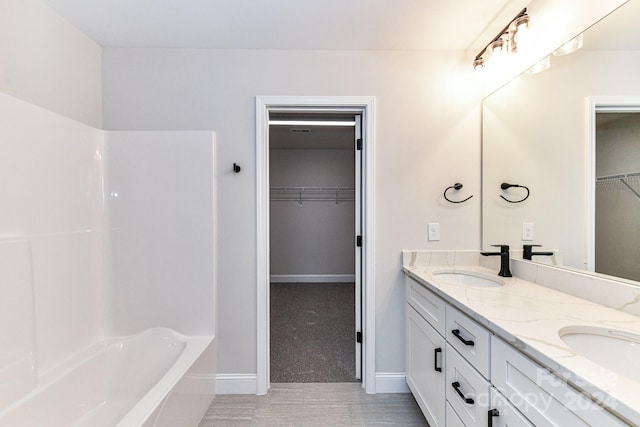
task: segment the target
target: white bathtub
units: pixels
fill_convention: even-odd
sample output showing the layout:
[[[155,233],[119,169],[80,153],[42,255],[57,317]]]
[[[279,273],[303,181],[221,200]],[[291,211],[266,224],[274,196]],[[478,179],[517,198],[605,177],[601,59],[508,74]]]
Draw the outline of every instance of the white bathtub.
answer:
[[[197,426],[214,395],[215,377],[215,342],[213,337],[187,337],[165,328],[152,328],[134,336],[110,339],[92,346],[39,378],[36,388],[6,408],[0,408],[0,427],[120,427]]]

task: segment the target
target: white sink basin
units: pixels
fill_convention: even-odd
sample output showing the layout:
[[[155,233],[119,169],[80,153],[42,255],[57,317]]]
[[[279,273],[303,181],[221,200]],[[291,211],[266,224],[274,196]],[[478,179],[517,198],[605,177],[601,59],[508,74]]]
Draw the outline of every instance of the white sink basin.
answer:
[[[453,270],[446,271],[438,271],[432,274],[436,280],[444,282],[467,286],[478,287],[496,287],[503,286],[504,282],[499,279],[479,273],[467,271]]]
[[[578,354],[620,375],[640,382],[640,335],[618,330],[607,328],[580,326],[571,326],[560,329],[559,334],[561,340]]]

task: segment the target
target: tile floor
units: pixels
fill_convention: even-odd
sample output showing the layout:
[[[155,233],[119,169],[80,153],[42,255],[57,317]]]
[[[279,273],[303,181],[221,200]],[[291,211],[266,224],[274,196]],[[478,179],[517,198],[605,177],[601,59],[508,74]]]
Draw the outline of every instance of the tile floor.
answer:
[[[369,395],[364,392],[359,383],[282,383],[272,384],[269,393],[263,396],[249,395],[220,395],[215,398],[199,427],[254,426],[293,426],[297,427],[324,426],[408,426],[423,427],[428,425],[411,394],[381,394]]]

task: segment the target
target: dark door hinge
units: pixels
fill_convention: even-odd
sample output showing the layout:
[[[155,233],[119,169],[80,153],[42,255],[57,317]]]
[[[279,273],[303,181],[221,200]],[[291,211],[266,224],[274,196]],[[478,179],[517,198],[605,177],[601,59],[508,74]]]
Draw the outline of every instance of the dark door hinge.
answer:
[[[358,331],[356,334],[356,342],[358,343],[362,343],[362,332]]]
[[[358,247],[362,247],[362,236],[357,236],[356,239],[356,246]]]
[[[356,146],[357,150],[362,150],[362,140],[360,137],[356,142]]]

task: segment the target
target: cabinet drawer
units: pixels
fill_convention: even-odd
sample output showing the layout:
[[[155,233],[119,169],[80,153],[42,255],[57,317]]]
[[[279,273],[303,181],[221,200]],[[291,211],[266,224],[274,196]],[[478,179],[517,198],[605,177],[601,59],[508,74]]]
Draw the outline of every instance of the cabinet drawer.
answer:
[[[451,305],[446,305],[446,321],[447,329],[445,337],[448,343],[449,343],[486,378],[490,379],[490,333],[482,327]]]
[[[444,368],[445,360],[445,342],[443,337],[434,330],[412,307],[407,304],[406,311],[406,381],[425,417],[431,427],[443,427],[445,423],[445,372]]]
[[[628,425],[609,413],[585,396],[577,392],[563,381],[540,366],[496,337],[492,338],[492,382],[504,397],[515,405],[536,427],[551,426],[569,426],[576,427],[580,426],[619,427]]]
[[[462,420],[460,418],[455,412],[449,404],[447,402],[446,409],[446,427],[466,427]]]
[[[530,422],[493,387],[491,389],[491,408],[488,412],[488,421],[487,425],[493,427],[534,427],[534,425]]]
[[[445,336],[445,309],[446,305],[445,301],[408,276],[405,276],[406,290],[406,300],[423,318],[427,320],[432,327],[441,335]]]
[[[457,352],[454,348],[448,344],[445,351],[446,363],[446,399],[465,425],[470,426],[487,426],[487,414],[490,395],[490,383],[485,379],[462,357]]]

